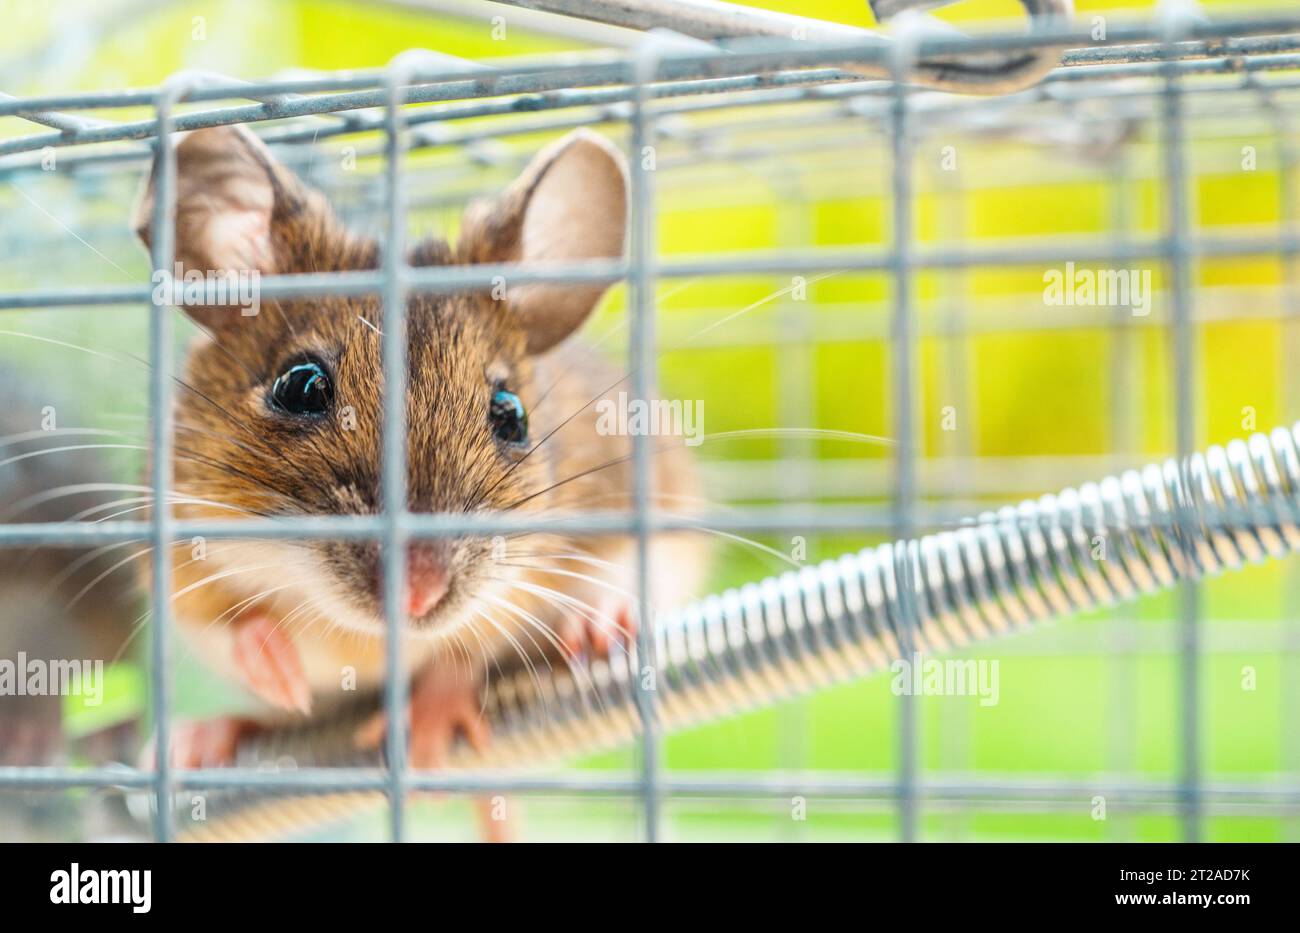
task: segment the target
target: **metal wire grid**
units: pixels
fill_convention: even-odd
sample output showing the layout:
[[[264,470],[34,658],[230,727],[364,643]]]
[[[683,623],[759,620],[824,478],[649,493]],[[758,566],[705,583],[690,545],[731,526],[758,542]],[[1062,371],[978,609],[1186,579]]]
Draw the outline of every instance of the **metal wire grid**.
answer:
[[[175,234],[167,211],[176,187],[172,131],[229,123],[335,113],[338,126],[273,129],[266,138],[298,142],[321,133],[383,129],[388,247],[381,272],[267,277],[261,285],[267,297],[381,293],[390,319],[400,319],[409,291],[447,292],[489,287],[498,274],[515,283],[629,280],[630,344],[640,396],[652,385],[655,356],[654,286],[657,278],[848,270],[883,272],[890,276],[895,494],[890,508],[757,508],[690,521],[657,514],[649,506],[648,438],[635,438],[636,507],[630,515],[594,512],[547,520],[406,513],[403,413],[405,346],[401,327],[385,328],[384,514],[380,517],[218,522],[179,521],[156,509],[150,522],[0,526],[0,545],[105,543],[147,537],[155,548],[151,673],[159,764],[156,771],[0,769],[0,787],[125,787],[150,789],[158,803],[155,835],[164,842],[175,835],[169,801],[177,789],[243,787],[291,790],[382,790],[389,796],[391,838],[405,836],[404,802],[410,790],[506,791],[635,795],[644,801],[645,838],[659,838],[661,796],[762,796],[792,793],[897,801],[902,839],[916,839],[922,801],[1037,801],[1076,790],[1070,782],[924,781],[919,776],[915,700],[901,697],[899,771],[894,781],[683,779],[661,775],[652,691],[638,693],[644,730],[638,780],[484,774],[411,774],[404,761],[403,716],[389,716],[387,772],[342,769],[272,773],[228,769],[173,773],[168,763],[169,542],[183,536],[379,538],[387,555],[400,555],[408,539],[456,533],[494,534],[542,530],[578,533],[620,532],[637,536],[642,618],[647,619],[648,536],[701,523],[733,531],[887,531],[898,538],[963,516],[919,505],[914,404],[917,334],[912,278],[918,270],[962,271],[979,265],[1031,266],[1068,261],[1163,260],[1171,270],[1178,454],[1186,456],[1195,446],[1191,263],[1198,257],[1282,256],[1294,267],[1300,244],[1289,212],[1285,229],[1270,236],[1211,240],[1190,234],[1184,152],[1186,76],[1238,73],[1264,96],[1300,86],[1290,79],[1266,80],[1261,72],[1296,68],[1296,33],[1300,15],[1269,20],[1114,28],[1109,43],[1156,42],[1138,50],[1105,46],[1069,53],[1080,66],[1053,73],[1043,90],[1014,96],[1052,100],[1052,87],[1089,79],[1092,96],[1147,98],[1152,90],[1114,87],[1112,79],[1156,75],[1168,211],[1161,237],[1043,248],[924,248],[914,243],[912,129],[921,107],[905,80],[916,56],[978,50],[1088,45],[1090,37],[1065,30],[1049,35],[924,39],[909,47],[782,46],[728,55],[651,40],[616,60],[562,67],[539,65],[494,69],[487,79],[441,60],[402,57],[382,74],[233,86],[184,74],[158,90],[0,100],[0,115],[20,115],[58,131],[0,143],[0,156],[53,147],[157,137],[161,154],[152,266],[170,270]],[[661,260],[654,255],[653,173],[635,170],[637,152],[655,143],[658,123],[673,111],[842,97],[848,106],[883,116],[890,153],[891,241],[883,251],[831,250]],[[409,148],[471,139],[475,132],[421,134],[420,123],[495,113],[595,106],[580,122],[629,121],[633,151],[631,252],[626,263],[410,269],[401,249],[407,219],[402,156]],[[1186,583],[1181,597],[1182,763],[1176,790],[1186,839],[1199,839],[1205,802],[1300,807],[1300,792],[1206,784],[1201,776],[1198,707],[1201,608],[1195,583]],[[157,468],[152,479],[154,501],[165,501],[170,486],[171,316],[144,286],[34,290],[0,295],[0,309],[149,303],[151,439]],[[893,69],[894,82],[822,86],[819,64],[858,59]],[[156,107],[154,120],[109,125],[63,113],[147,102]],[[141,158],[141,151],[114,151],[66,161],[76,171]],[[1112,790],[1142,805],[1167,790],[1141,782],[1113,782]],[[386,605],[397,607],[405,563],[384,561]],[[240,97],[264,103],[178,114],[179,104]],[[747,89],[747,99],[677,103],[673,97]],[[389,608],[389,665],[397,670],[400,617]],[[402,709],[404,685],[396,677],[387,686],[388,709]],[[405,109],[410,102],[464,100],[436,112]],[[653,641],[643,625],[637,647],[652,666]],[[1290,181],[1296,153],[1286,145],[1282,176]],[[22,169],[12,159],[0,163],[0,174]],[[358,110],[379,107],[382,119]]]

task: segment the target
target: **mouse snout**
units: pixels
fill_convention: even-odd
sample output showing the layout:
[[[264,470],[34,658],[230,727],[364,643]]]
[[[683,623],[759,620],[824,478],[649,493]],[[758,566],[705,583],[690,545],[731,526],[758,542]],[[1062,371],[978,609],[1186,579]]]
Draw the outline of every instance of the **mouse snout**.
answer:
[[[409,546],[407,556],[406,607],[410,618],[420,618],[434,609],[448,592],[450,582],[446,559],[439,547],[426,543],[417,543]]]

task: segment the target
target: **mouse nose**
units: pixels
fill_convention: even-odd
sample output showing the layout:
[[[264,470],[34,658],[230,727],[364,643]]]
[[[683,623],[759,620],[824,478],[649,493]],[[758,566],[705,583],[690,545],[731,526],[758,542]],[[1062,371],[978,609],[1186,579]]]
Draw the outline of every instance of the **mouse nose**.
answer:
[[[449,582],[446,563],[437,548],[427,545],[416,544],[408,548],[407,571],[406,606],[409,617],[418,618],[434,609],[447,593]]]

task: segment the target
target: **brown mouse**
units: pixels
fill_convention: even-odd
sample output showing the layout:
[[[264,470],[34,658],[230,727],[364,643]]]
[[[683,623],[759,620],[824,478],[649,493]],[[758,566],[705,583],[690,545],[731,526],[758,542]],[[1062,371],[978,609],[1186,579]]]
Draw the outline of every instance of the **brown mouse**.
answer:
[[[595,401],[628,389],[622,374],[573,337],[606,291],[603,285],[520,286],[495,297],[488,292],[408,297],[408,507],[415,512],[550,514],[577,509],[632,508],[631,437],[599,432]],[[176,400],[174,483],[180,493],[205,502],[174,506],[176,517],[209,519],[376,514],[380,512],[383,301],[376,296],[263,300],[254,316],[224,305],[183,307],[203,332],[189,350]],[[409,551],[404,656],[411,682],[411,764],[417,768],[437,767],[456,731],[481,744],[488,739],[478,711],[478,679],[504,658],[618,650],[633,627],[635,543],[629,536],[567,537],[533,534],[496,539],[466,536],[413,543]],[[188,540],[174,548],[174,618],[196,653],[277,709],[308,715],[348,689],[378,685],[385,677],[380,551],[373,541],[210,541],[199,560]],[[176,261],[187,271],[255,270],[261,274],[377,269],[382,261],[379,243],[345,230],[323,197],[278,164],[257,136],[238,126],[188,133],[177,145]],[[468,209],[455,245],[427,239],[409,252],[417,266],[616,258],[623,254],[627,207],[625,162],[617,149],[594,132],[576,131],[543,150],[500,198]],[[652,599],[663,607],[690,597],[704,564],[701,543],[679,534],[654,539]],[[678,513],[700,493],[686,447],[654,441],[656,506]],[[181,766],[217,765],[228,758],[244,721],[229,720],[178,730],[176,760]],[[152,178],[137,212],[137,230],[148,245],[153,205]]]

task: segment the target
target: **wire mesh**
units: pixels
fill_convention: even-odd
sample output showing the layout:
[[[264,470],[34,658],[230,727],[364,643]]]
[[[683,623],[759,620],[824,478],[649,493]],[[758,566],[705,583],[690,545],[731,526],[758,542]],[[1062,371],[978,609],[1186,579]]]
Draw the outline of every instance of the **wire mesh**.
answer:
[[[774,372],[788,423],[807,422],[813,393],[799,383],[821,345],[871,338],[888,341],[891,460],[820,461],[809,444],[786,438],[778,464],[728,462],[711,467],[733,484],[740,507],[689,520],[652,509],[651,437],[634,435],[635,507],[629,514],[591,511],[558,519],[410,513],[406,498],[404,328],[384,328],[383,515],[213,522],[178,519],[157,508],[147,521],[0,524],[0,546],[105,545],[145,538],[155,548],[149,672],[158,761],[156,770],[0,768],[0,788],[147,787],[157,801],[153,831],[161,842],[175,837],[171,801],[177,789],[231,787],[386,792],[391,839],[405,838],[407,795],[426,789],[635,796],[642,804],[642,837],[660,838],[664,799],[822,796],[887,801],[897,808],[899,839],[920,839],[923,808],[959,812],[969,804],[1048,805],[1096,791],[1098,783],[924,777],[916,697],[899,695],[896,770],[892,778],[665,775],[653,691],[636,684],[642,728],[636,778],[411,773],[405,763],[403,678],[388,678],[386,770],[300,769],[290,774],[178,772],[169,767],[170,542],[191,538],[362,538],[382,541],[389,670],[400,670],[403,553],[409,540],[466,533],[490,536],[534,531],[629,534],[638,541],[637,584],[642,619],[651,621],[649,540],[657,532],[707,526],[722,533],[886,534],[898,539],[960,523],[991,496],[1086,480],[1133,455],[1139,426],[1116,388],[1111,456],[990,460],[967,448],[921,457],[928,441],[919,417],[921,340],[938,337],[951,355],[945,378],[961,387],[966,341],[1001,331],[1097,326],[1085,311],[1027,320],[1012,302],[992,318],[963,311],[964,278],[990,268],[1036,269],[1069,263],[1157,262],[1168,268],[1169,320],[1136,319],[1121,309],[1107,325],[1121,349],[1109,377],[1120,385],[1133,379],[1135,329],[1165,328],[1173,346],[1168,393],[1176,427],[1172,453],[1184,458],[1198,448],[1196,326],[1249,313],[1294,323],[1296,267],[1294,115],[1300,14],[1261,19],[1179,19],[1111,28],[1106,40],[1059,22],[1028,35],[918,36],[905,44],[759,40],[720,48],[651,35],[625,52],[592,54],[579,61],[481,65],[405,55],[381,72],[236,83],[219,75],[183,74],[161,88],[0,99],[0,114],[51,129],[0,141],[0,177],[14,181],[40,171],[42,158],[59,149],[61,175],[101,193],[160,160],[150,271],[169,277],[174,254],[175,131],[247,123],[337,197],[341,210],[384,224],[384,263],[379,271],[267,276],[260,283],[262,298],[379,294],[389,322],[403,320],[409,295],[491,288],[500,275],[517,284],[627,281],[632,394],[649,396],[661,351],[789,342],[792,364]],[[520,163],[511,139],[582,126],[612,127],[627,134],[631,162],[632,244],[626,260],[542,266],[412,267],[404,256],[409,211],[458,205],[481,190],[455,173],[468,156],[507,172]],[[978,146],[1016,137],[1062,150],[1074,164],[1052,163],[1043,182],[1106,173],[1117,215],[1128,209],[1138,180],[1159,180],[1164,192],[1159,232],[1143,235],[1131,218],[1116,216],[1110,238],[1040,238],[977,246],[958,229],[944,243],[920,242],[918,203],[941,185],[948,205],[1010,182],[1005,166],[964,159],[961,172],[927,180],[915,153],[943,133],[958,133]],[[884,246],[810,247],[794,232],[782,249],[662,256],[656,254],[657,173],[667,168],[699,174],[702,194],[726,202],[727,186],[709,183],[712,166],[761,165],[786,210],[848,166],[857,187],[890,207]],[[1297,813],[1300,793],[1293,783],[1263,788],[1205,780],[1202,663],[1207,636],[1199,584],[1186,582],[1179,598],[1179,765],[1173,782],[1112,781],[1104,791],[1138,808],[1174,805],[1186,840],[1202,839],[1206,814],[1224,806]],[[1198,229],[1187,152],[1188,125],[1233,139],[1249,121],[1278,148],[1282,225],[1210,236]],[[717,308],[669,318],[656,314],[657,283],[738,276],[829,276],[883,276],[888,298],[873,305],[853,298],[840,313],[814,318],[787,301],[773,323],[741,321],[725,334],[710,330]],[[149,284],[53,285],[37,274],[31,288],[0,294],[0,309],[145,306],[149,310],[151,493],[157,503],[170,500],[173,313]],[[1062,65],[1033,87],[986,99],[953,98],[912,84],[918,62],[953,56],[1060,48]],[[1197,261],[1274,258],[1286,263],[1287,303],[1194,284]],[[367,132],[383,169],[358,190],[312,161],[321,140]],[[809,489],[846,496],[864,486],[876,505],[809,505]],[[422,200],[410,180],[424,171],[463,186]],[[154,116],[125,123],[86,115],[140,104],[154,107]],[[1133,754],[1120,699],[1116,701],[1115,762]],[[9,231],[14,254],[45,249],[24,231]],[[653,629],[638,630],[638,656],[654,667]],[[801,725],[797,706],[782,727],[797,756]],[[917,285],[927,273],[946,277],[938,299]],[[893,79],[864,81],[846,63],[881,69]],[[1121,619],[1110,634],[1125,646],[1140,635]],[[811,172],[783,172],[788,160],[812,158]],[[662,146],[655,171],[639,157]],[[1154,144],[1138,131],[1150,122],[1159,128]],[[1053,140],[1052,125],[1074,134]]]

